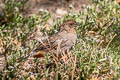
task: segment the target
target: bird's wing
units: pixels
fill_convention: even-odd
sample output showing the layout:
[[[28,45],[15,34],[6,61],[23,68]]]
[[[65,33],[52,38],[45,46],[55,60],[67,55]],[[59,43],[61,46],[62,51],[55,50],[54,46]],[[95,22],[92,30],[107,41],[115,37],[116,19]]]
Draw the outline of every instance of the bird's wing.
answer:
[[[59,32],[55,34],[54,34],[47,39],[43,41],[41,41],[35,50],[36,51],[43,50],[56,49],[59,43],[62,42],[61,44],[67,40],[65,39],[64,38],[65,34],[66,36],[66,31],[61,31]]]
[[[68,40],[68,39],[64,37],[67,36],[67,31],[63,30],[64,31],[61,31],[51,36],[49,39],[51,46],[52,49],[57,49],[58,46],[60,45],[60,46]]]
[[[40,42],[38,46],[37,44],[37,46],[33,51],[34,55],[33,53],[33,57],[40,58],[40,57],[44,57],[46,52],[48,52],[52,50],[55,50],[56,52],[59,42],[64,40],[62,40],[63,36],[63,33],[65,33],[64,31],[61,32],[59,32],[51,36],[47,39],[43,41]],[[64,35],[65,35],[66,34],[64,34]]]

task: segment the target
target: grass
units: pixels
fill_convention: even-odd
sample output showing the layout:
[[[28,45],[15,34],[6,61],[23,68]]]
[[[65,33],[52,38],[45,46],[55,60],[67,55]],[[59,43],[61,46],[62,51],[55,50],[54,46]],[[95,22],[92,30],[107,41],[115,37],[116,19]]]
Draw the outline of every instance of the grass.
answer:
[[[78,23],[79,21],[80,25],[77,30],[78,36],[78,40],[76,45],[73,49],[72,51],[73,55],[71,56],[71,60],[66,63],[60,64],[62,63],[58,63],[57,62],[58,66],[57,68],[54,67],[50,68],[52,67],[45,68],[44,65],[51,62],[52,61],[50,58],[50,54],[46,55],[47,56],[45,60],[43,59],[39,59],[25,58],[23,57],[29,55],[32,50],[33,50],[37,43],[37,41],[32,39],[34,35],[38,29],[38,26],[44,26],[48,23],[48,19],[52,18],[51,17],[49,12],[44,11],[40,11],[39,14],[26,18],[22,15],[22,9],[24,5],[24,0],[23,0],[16,2],[12,0],[6,1],[8,0],[3,0],[4,4],[5,4],[4,15],[0,25],[0,41],[4,44],[2,45],[1,46],[3,51],[2,51],[6,59],[6,68],[1,72],[0,79],[6,80],[7,79],[11,79],[15,80],[20,79],[24,80],[28,79],[36,79],[41,80],[39,79],[64,80],[104,80],[119,80],[120,78],[120,5],[115,2],[116,1],[108,0],[100,1],[96,0],[92,0],[92,5],[87,7],[86,11],[81,11],[78,13],[70,13],[62,18],[58,20],[58,22],[53,24],[55,24],[52,29],[48,30],[47,31],[44,27],[42,31],[43,35],[46,33],[49,35],[53,34],[60,29],[59,28],[59,27],[65,19],[75,19]],[[45,61],[45,63],[42,62]]]

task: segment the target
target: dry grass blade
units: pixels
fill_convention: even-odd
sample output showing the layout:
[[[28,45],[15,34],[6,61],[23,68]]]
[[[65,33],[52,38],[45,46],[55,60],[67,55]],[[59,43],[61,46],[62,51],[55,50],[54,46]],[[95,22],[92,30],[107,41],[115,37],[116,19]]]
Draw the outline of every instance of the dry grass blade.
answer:
[[[6,63],[5,58],[0,52],[0,71],[2,71],[5,67]]]
[[[51,55],[52,55],[53,59],[55,62],[57,69],[58,70],[58,60],[59,60],[54,54],[52,50],[48,49],[46,45],[44,44],[42,40],[40,40],[40,41],[44,47],[48,50]],[[56,73],[56,80],[58,80],[58,71]],[[49,39],[47,39],[49,44],[49,46],[51,46],[50,41],[49,43]],[[59,47],[61,47],[59,45],[61,44],[58,44],[58,49],[60,49]],[[57,51],[59,54],[59,50]],[[50,47],[50,48],[51,48],[52,47]]]
[[[6,64],[5,56],[3,54],[4,49],[3,46],[3,42],[0,38],[0,71],[1,71],[5,68]]]
[[[75,55],[74,68],[73,66],[72,75],[72,80],[74,80],[74,75],[76,67],[77,57],[77,55]]]
[[[59,61],[58,60],[53,53],[52,49],[51,51],[51,46],[50,49],[44,44],[42,40],[40,40],[40,41],[44,47],[48,50],[49,54],[50,52],[52,56],[55,60]],[[48,39],[47,38],[49,45],[50,47],[51,45]]]
[[[106,51],[113,40],[117,35],[116,33],[111,40],[110,40],[105,49],[102,53],[101,56],[102,54],[102,58],[105,52]]]

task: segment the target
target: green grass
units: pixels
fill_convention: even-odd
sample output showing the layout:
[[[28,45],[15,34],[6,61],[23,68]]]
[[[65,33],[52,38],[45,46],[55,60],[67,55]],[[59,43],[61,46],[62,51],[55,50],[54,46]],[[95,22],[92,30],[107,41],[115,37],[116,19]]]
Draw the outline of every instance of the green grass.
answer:
[[[78,36],[78,40],[76,45],[73,49],[72,51],[73,53],[72,60],[66,64],[57,63],[57,67],[49,68],[51,67],[45,68],[43,64],[48,63],[52,62],[48,54],[47,57],[45,61],[45,63],[43,63],[44,59],[33,59],[23,58],[24,56],[29,55],[32,50],[33,50],[37,43],[37,41],[32,39],[32,34],[33,36],[38,28],[36,27],[39,26],[43,26],[48,23],[48,19],[52,18],[51,17],[49,12],[46,12],[42,11],[35,15],[31,17],[25,18],[22,14],[22,9],[24,5],[25,2],[21,1],[15,2],[11,0],[8,1],[4,0],[5,6],[4,13],[5,15],[2,20],[6,20],[5,24],[1,22],[0,27],[0,40],[4,44],[0,46],[3,48],[3,53],[6,59],[7,64],[5,69],[1,72],[0,78],[4,80],[9,79],[17,80],[18,79],[26,80],[27,79],[33,79],[35,78],[39,80],[41,79],[62,80],[73,80],[71,79],[77,80],[81,80],[98,79],[103,80],[101,79],[108,80],[119,80],[120,78],[120,5],[118,4],[114,1],[110,0],[106,0],[102,1],[92,0],[92,6],[88,6],[86,10],[88,12],[81,11],[77,14],[73,13],[71,13],[58,20],[58,22],[53,24],[56,24],[51,26],[54,27],[50,30],[43,29],[42,32],[43,34],[48,33],[48,35],[54,34],[55,32],[59,30],[59,27],[65,19],[75,19],[78,23],[79,21],[80,25],[77,30]]]

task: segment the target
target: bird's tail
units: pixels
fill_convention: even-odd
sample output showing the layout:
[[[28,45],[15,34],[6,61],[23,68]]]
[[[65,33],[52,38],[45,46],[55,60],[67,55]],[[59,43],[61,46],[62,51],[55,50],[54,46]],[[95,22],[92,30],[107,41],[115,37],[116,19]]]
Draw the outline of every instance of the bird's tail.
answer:
[[[38,58],[45,57],[45,52],[43,51],[32,51],[29,55],[20,57],[18,60],[18,62],[20,62],[24,60],[24,59],[28,59],[30,57]]]
[[[35,58],[38,58],[45,57],[46,52],[41,50],[39,51],[35,52],[37,51],[33,52],[33,55],[31,55]]]

